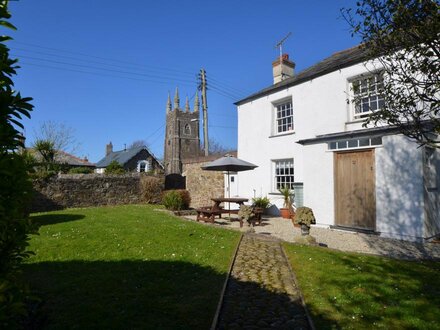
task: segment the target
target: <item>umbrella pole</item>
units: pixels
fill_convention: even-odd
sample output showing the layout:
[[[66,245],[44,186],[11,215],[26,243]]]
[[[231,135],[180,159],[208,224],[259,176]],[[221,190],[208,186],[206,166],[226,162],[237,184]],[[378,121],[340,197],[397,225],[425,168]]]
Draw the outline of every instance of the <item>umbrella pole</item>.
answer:
[[[230,198],[230,175],[229,170],[227,171],[228,177],[228,198]],[[231,213],[230,206],[230,202],[228,202],[229,212],[229,218],[231,221]]]

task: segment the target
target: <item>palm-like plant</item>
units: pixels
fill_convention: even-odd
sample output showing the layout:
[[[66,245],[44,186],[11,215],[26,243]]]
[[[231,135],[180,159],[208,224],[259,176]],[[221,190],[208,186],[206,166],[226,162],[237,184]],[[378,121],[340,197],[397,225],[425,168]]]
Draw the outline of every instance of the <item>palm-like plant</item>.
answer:
[[[286,208],[290,210],[292,209],[293,198],[294,196],[294,192],[291,188],[287,186],[284,186],[278,189],[278,191],[282,194],[284,201],[284,208]]]

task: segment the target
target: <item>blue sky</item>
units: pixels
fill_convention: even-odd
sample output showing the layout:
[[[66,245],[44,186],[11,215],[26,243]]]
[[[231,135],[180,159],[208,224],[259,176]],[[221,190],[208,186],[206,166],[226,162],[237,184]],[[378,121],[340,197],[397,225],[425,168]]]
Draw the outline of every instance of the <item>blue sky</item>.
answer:
[[[25,120],[27,144],[32,144],[34,133],[43,122],[50,121],[61,123],[74,129],[76,140],[81,144],[77,155],[95,162],[103,157],[106,143],[112,141],[115,150],[123,149],[124,145],[140,139],[147,140],[152,151],[158,158],[163,155],[165,108],[168,91],[173,97],[175,88],[179,87],[182,107],[186,96],[192,99],[197,87],[196,76],[202,67],[207,71],[209,131],[210,137],[227,147],[236,148],[237,134],[236,109],[233,102],[272,84],[271,62],[279,55],[274,45],[289,32],[293,34],[286,42],[283,49],[296,64],[297,73],[333,53],[356,45],[360,41],[351,37],[347,23],[341,18],[340,7],[355,7],[355,0],[316,0],[302,1],[252,0],[194,1],[172,0],[168,1],[62,0],[47,0],[41,1],[22,0],[10,3],[11,21],[19,30],[15,32],[6,31],[16,40],[9,42],[11,54],[19,58],[21,67],[15,80],[17,89],[25,96],[33,96],[35,108],[31,120]]]

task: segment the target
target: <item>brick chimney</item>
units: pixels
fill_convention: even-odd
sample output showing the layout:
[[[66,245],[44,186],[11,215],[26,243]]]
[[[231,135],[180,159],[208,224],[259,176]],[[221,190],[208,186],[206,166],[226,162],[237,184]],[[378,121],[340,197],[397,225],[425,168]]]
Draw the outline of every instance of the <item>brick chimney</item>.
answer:
[[[113,152],[113,146],[111,141],[110,143],[106,145],[106,156],[107,156]]]
[[[294,77],[294,73],[295,63],[289,60],[289,58],[288,54],[284,54],[280,57],[282,58],[277,58],[272,64],[273,70],[273,74],[274,84],[278,83],[288,78]]]

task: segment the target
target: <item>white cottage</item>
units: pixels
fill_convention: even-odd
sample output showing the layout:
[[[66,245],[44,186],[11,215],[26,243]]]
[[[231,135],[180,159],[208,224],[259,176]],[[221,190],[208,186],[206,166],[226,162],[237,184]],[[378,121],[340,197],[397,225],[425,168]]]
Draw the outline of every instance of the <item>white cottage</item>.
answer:
[[[370,128],[362,127],[366,116],[383,105],[381,74],[372,70],[366,63],[365,52],[359,46],[335,54],[298,74],[294,74],[294,63],[285,55],[273,62],[274,84],[236,103],[238,111],[238,157],[258,165],[256,170],[238,173],[238,195],[248,197],[268,196],[273,204],[270,212],[277,214],[283,202],[277,188],[286,184],[295,189],[295,205],[312,207],[317,220],[317,226],[321,226],[378,233],[382,236],[413,240],[427,239],[440,234],[440,151],[427,147],[421,147],[401,134],[394,128],[386,126]],[[352,103],[354,90],[362,101],[357,104]]]

